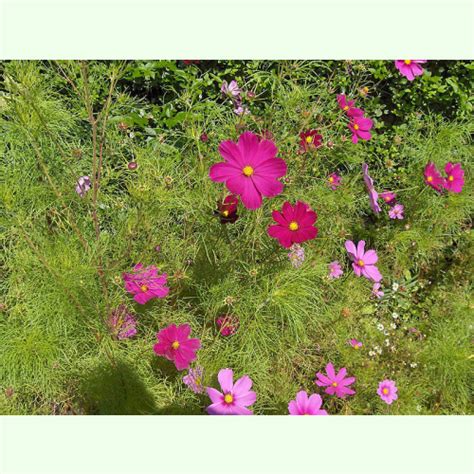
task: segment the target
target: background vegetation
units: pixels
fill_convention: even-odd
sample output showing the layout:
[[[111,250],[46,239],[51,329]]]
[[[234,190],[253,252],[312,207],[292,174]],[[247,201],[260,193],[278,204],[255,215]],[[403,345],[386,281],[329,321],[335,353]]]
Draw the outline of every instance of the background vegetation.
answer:
[[[287,404],[301,388],[315,393],[314,375],[330,361],[357,377],[356,395],[343,401],[323,394],[324,406],[330,414],[472,414],[470,363],[473,301],[471,291],[472,254],[471,225],[472,206],[473,62],[430,61],[425,74],[409,84],[389,61],[204,61],[189,64],[181,61],[135,61],[131,62],[8,62],[1,64],[1,224],[0,411],[4,414],[202,414],[209,400],[188,390],[172,364],[152,353],[156,332],[168,324],[189,322],[202,343],[197,362],[205,367],[205,384],[215,384],[218,369],[231,366],[237,375],[250,374],[257,394],[256,414],[287,414]],[[217,148],[220,140],[235,139],[246,129],[260,133],[269,129],[289,169],[284,193],[253,212],[240,208],[238,222],[223,227],[214,215],[217,200],[223,197],[224,189],[207,178],[210,165],[220,160]],[[301,269],[292,268],[285,251],[265,233],[272,210],[301,198],[318,211],[318,239],[305,244],[306,259]],[[170,296],[140,307],[124,291],[121,275],[136,263],[155,264],[169,275]],[[378,252],[385,293],[384,300],[372,300],[370,283],[353,275],[343,246],[345,239],[365,239]],[[345,91],[376,121],[372,141],[354,145],[336,104],[336,94]],[[467,174],[463,193],[439,195],[423,184],[423,168],[430,159],[441,169],[447,161],[461,162]],[[377,189],[395,191],[405,208],[405,221],[390,221],[385,208],[378,218],[371,212],[361,174],[362,162],[367,162]],[[138,317],[138,336],[127,341],[115,341],[105,325],[110,310],[125,301]],[[251,113],[238,118],[220,92],[222,81],[236,79],[244,91],[244,102]],[[324,146],[310,154],[298,154],[299,132],[314,127],[322,132]],[[379,380],[394,378],[399,388],[399,400],[389,407],[375,394]],[[238,316],[241,325],[234,337],[220,337],[214,319],[225,312]],[[75,193],[75,182],[82,175],[97,176],[96,187],[82,199]],[[340,280],[329,281],[327,264],[335,259],[344,264],[345,274]],[[329,190],[325,178],[335,170],[343,176],[343,185],[336,191]],[[347,342],[352,336],[364,342],[363,350],[355,351]],[[127,166],[131,160],[139,164],[134,171]]]

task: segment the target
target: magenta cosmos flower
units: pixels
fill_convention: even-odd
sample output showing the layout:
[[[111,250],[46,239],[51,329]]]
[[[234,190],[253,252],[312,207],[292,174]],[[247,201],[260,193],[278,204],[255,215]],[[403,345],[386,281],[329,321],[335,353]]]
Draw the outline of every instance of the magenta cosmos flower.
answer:
[[[341,181],[341,176],[336,173],[333,173],[329,175],[328,179],[328,183],[330,187],[332,190],[336,190],[339,185],[340,187]]]
[[[174,323],[159,331],[156,335],[158,343],[154,345],[154,351],[157,355],[162,356],[174,362],[177,370],[184,370],[189,368],[191,362],[196,359],[196,352],[200,347],[200,339],[190,339],[191,328],[189,324],[184,324],[177,327]]]
[[[404,206],[401,204],[394,204],[389,211],[389,217],[392,219],[397,219],[401,220],[404,219]]]
[[[336,395],[337,397],[344,398],[348,395],[354,395],[355,391],[347,387],[356,381],[355,377],[346,377],[347,370],[343,366],[336,375],[333,364],[329,362],[326,367],[326,375],[319,372],[316,374],[317,380],[314,382],[321,387],[327,387],[325,393],[332,395]]]
[[[343,272],[342,268],[339,262],[338,261],[334,261],[329,264],[329,277],[333,279],[336,279],[342,276]]]
[[[272,211],[273,220],[278,224],[268,226],[268,235],[278,240],[281,245],[286,248],[290,248],[295,243],[301,243],[305,241],[314,239],[317,236],[318,230],[314,225],[317,219],[317,213],[310,209],[308,204],[299,201],[293,206],[288,202],[283,203],[282,211]]]
[[[362,342],[358,341],[357,339],[353,338],[354,339],[350,339],[349,343],[354,349],[359,350],[362,346],[363,345]]]
[[[242,202],[247,209],[258,209],[262,203],[262,196],[272,197],[281,193],[284,185],[276,179],[286,175],[287,169],[285,161],[276,157],[278,149],[272,140],[259,140],[258,136],[248,131],[241,134],[237,143],[229,140],[221,142],[218,150],[225,161],[211,166],[209,176],[214,182],[224,182],[231,193],[241,196]]]
[[[429,162],[425,167],[424,171],[424,175],[425,183],[437,191],[441,191],[442,187],[443,187],[444,181],[439,171],[433,162]]]
[[[125,289],[130,293],[134,295],[134,300],[140,304],[144,304],[154,298],[163,298],[167,296],[169,292],[169,288],[165,286],[167,282],[167,274],[165,273],[158,275],[158,269],[154,265],[144,268],[140,262],[133,269],[133,273],[123,273],[123,279],[125,283]]]
[[[354,107],[355,101],[353,100],[347,100],[345,94],[341,94],[337,95],[337,101],[340,108],[350,117],[362,117],[364,113],[365,112],[361,109],[357,108]]]
[[[382,276],[375,264],[377,262],[378,258],[375,250],[371,249],[365,252],[365,241],[363,240],[359,241],[356,248],[355,243],[349,240],[345,242],[345,247],[352,262],[353,269],[355,274],[360,277],[361,275],[377,283],[382,280]]]
[[[444,181],[444,188],[451,192],[457,193],[461,193],[464,183],[464,171],[461,167],[461,164],[459,163],[454,164],[449,161],[445,166],[445,170],[447,177]]]
[[[374,187],[373,180],[368,173],[368,165],[365,163],[362,164],[363,177],[369,196],[369,200],[371,208],[373,212],[378,213],[382,211],[378,203],[378,198],[379,196],[377,192]]]
[[[386,379],[379,383],[377,393],[383,401],[390,405],[393,401],[398,399],[397,391],[398,390],[394,381]]]
[[[295,400],[291,400],[288,405],[288,410],[290,415],[328,415],[326,411],[321,409],[322,403],[322,397],[318,394],[313,394],[308,397],[307,391],[301,391],[297,393]]]
[[[352,133],[352,143],[357,144],[359,139],[367,141],[371,139],[371,135],[370,131],[373,126],[373,121],[369,118],[363,117],[357,116],[359,117],[353,117],[351,122],[347,125]]]
[[[211,387],[207,387],[207,393],[213,403],[207,408],[207,412],[211,415],[253,415],[253,412],[247,408],[256,402],[256,393],[250,390],[252,386],[252,381],[246,374],[233,384],[233,373],[232,369],[221,369],[218,374],[218,380],[221,387],[222,393]]]
[[[396,198],[396,194],[392,192],[387,191],[383,191],[385,192],[379,194],[379,197],[383,199],[383,201],[387,204],[393,204]]]
[[[238,197],[234,195],[228,195],[222,202],[218,201],[217,205],[217,209],[216,213],[220,216],[220,220],[221,224],[234,223],[238,219],[237,210],[238,205],[239,201]]]
[[[423,74],[424,70],[421,65],[427,62],[426,60],[395,60],[395,65],[401,74],[406,77],[409,81],[413,81],[415,77]]]
[[[322,146],[322,137],[317,130],[313,129],[309,130],[299,133],[300,141],[300,149],[302,152],[306,152],[312,149],[316,149]]]
[[[239,326],[239,320],[236,316],[228,314],[220,315],[216,320],[216,325],[218,326],[220,334],[225,337],[230,336],[236,333]]]

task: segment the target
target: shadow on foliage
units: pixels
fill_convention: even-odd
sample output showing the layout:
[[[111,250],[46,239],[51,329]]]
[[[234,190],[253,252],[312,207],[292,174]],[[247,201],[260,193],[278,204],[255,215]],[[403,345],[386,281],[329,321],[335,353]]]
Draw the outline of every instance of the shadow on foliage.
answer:
[[[79,390],[80,402],[86,414],[109,415],[129,415],[152,414],[157,412],[153,397],[132,367],[123,361],[118,361],[114,367],[109,363],[103,363],[99,365],[92,371],[86,374],[80,383]]]

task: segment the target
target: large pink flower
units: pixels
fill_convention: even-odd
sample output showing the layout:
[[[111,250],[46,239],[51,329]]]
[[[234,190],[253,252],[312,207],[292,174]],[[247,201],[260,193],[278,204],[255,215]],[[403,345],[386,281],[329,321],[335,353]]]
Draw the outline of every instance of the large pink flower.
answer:
[[[441,191],[442,187],[443,187],[444,181],[439,171],[436,166],[433,162],[428,162],[424,170],[424,175],[425,183],[437,191]]]
[[[326,375],[320,372],[316,373],[317,380],[314,382],[321,387],[327,387],[325,393],[332,395],[336,395],[337,397],[344,398],[348,395],[354,395],[355,391],[347,387],[356,381],[355,377],[346,377],[347,371],[345,367],[341,368],[336,375],[332,362],[326,365]]]
[[[384,402],[390,405],[393,401],[398,399],[397,391],[398,390],[394,381],[386,379],[379,383],[377,393]]]
[[[395,65],[401,74],[406,77],[409,81],[413,81],[416,76],[422,75],[424,71],[421,65],[427,62],[426,60],[396,60]]]
[[[135,301],[140,304],[144,304],[154,298],[163,298],[167,296],[169,292],[169,288],[165,286],[167,282],[167,274],[165,273],[158,275],[158,269],[154,265],[144,268],[142,264],[140,263],[133,268],[133,273],[123,273],[123,278],[125,285],[125,289],[134,296]]]
[[[301,391],[296,394],[296,399],[289,402],[288,409],[290,415],[327,415],[326,410],[321,410],[322,401],[322,397],[318,394],[312,394],[309,398],[306,391]]]
[[[295,243],[301,243],[305,241],[314,239],[317,236],[318,230],[314,225],[317,219],[317,213],[310,209],[308,204],[299,201],[293,206],[288,202],[283,203],[282,212],[276,211],[272,211],[272,217],[277,224],[268,226],[268,232],[269,236],[276,238],[283,247],[290,248]]]
[[[348,126],[352,133],[352,142],[356,144],[359,139],[364,140],[371,140],[371,135],[370,131],[373,126],[373,121],[369,118],[357,116],[352,118],[352,121],[348,125]]]
[[[221,369],[218,374],[218,380],[222,389],[222,393],[211,387],[207,387],[207,393],[213,403],[207,408],[207,412],[211,415],[253,415],[253,412],[246,408],[256,402],[256,393],[250,390],[252,386],[252,381],[246,374],[233,384],[233,373],[232,369]]]
[[[363,240],[359,241],[356,248],[355,243],[349,240],[345,242],[345,247],[353,263],[352,264],[354,272],[358,277],[362,276],[377,283],[382,280],[382,276],[375,263],[379,260],[375,250],[371,249],[365,252],[365,241]]]
[[[452,192],[457,193],[461,193],[464,183],[464,171],[461,167],[461,164],[459,163],[454,164],[449,161],[445,166],[445,170],[447,177],[444,181],[444,188]]]
[[[159,342],[154,345],[153,349],[156,354],[174,362],[177,370],[184,370],[189,368],[191,362],[196,359],[196,352],[200,347],[200,339],[188,339],[192,329],[189,324],[184,324],[177,327],[174,323],[159,331],[156,336]]]
[[[247,209],[258,209],[262,203],[262,196],[271,197],[278,195],[283,191],[283,184],[276,179],[286,175],[287,169],[285,161],[276,157],[278,149],[272,140],[260,140],[258,136],[248,131],[241,134],[237,143],[227,140],[220,143],[219,152],[225,161],[211,166],[209,176],[214,182],[224,182],[231,193],[241,196],[242,202]]]
[[[362,117],[364,113],[365,112],[361,109],[357,108],[354,107],[355,101],[353,100],[347,100],[345,94],[341,94],[337,95],[337,101],[340,108],[350,117]]]

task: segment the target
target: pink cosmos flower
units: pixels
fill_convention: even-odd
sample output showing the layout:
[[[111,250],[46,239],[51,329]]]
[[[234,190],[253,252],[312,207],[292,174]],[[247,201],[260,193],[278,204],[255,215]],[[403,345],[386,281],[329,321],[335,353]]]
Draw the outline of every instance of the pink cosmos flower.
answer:
[[[295,400],[291,400],[288,405],[288,410],[290,415],[328,415],[326,411],[321,409],[322,401],[322,397],[318,394],[312,394],[309,398],[306,391],[301,391],[297,393]]]
[[[328,178],[328,183],[330,187],[332,190],[336,190],[339,185],[340,187],[341,181],[341,176],[334,172],[335,173],[331,173]]]
[[[363,177],[369,196],[369,200],[371,208],[373,212],[378,213],[382,211],[378,203],[378,198],[379,196],[377,192],[374,187],[373,180],[368,173],[368,165],[365,163],[362,164]]]
[[[420,64],[423,64],[427,62],[426,60],[396,60],[395,65],[401,74],[406,77],[409,81],[413,81],[415,77],[423,74],[424,70]]]
[[[404,210],[404,206],[401,204],[394,204],[389,211],[389,217],[392,219],[397,219],[401,220],[404,219],[404,213],[403,215]]]
[[[339,262],[338,261],[334,261],[329,264],[329,277],[333,279],[336,279],[343,275],[343,271]]]
[[[300,149],[302,152],[306,152],[312,149],[316,149],[322,146],[322,137],[317,130],[313,129],[309,130],[299,133],[300,141]]]
[[[353,338],[354,339],[350,339],[349,343],[353,348],[357,350],[361,348],[363,344],[359,341],[357,339]]]
[[[216,325],[218,326],[220,334],[225,337],[230,336],[236,333],[239,326],[239,320],[236,316],[228,314],[219,316],[216,320]]]
[[[439,171],[436,167],[434,163],[430,162],[425,166],[424,173],[425,183],[437,191],[441,191],[444,184],[444,181]]]
[[[383,297],[384,295],[384,293],[381,289],[380,291],[381,285],[380,283],[374,283],[373,286],[372,291],[372,295],[378,298],[379,299]]]
[[[143,264],[139,263],[133,269],[133,273],[123,273],[123,279],[125,283],[125,290],[134,295],[134,299],[137,303],[144,304],[154,298],[163,298],[167,296],[169,292],[169,288],[165,286],[167,282],[167,274],[165,273],[158,275],[158,269],[154,265],[143,268]]]
[[[350,117],[362,117],[364,113],[365,112],[361,109],[357,108],[354,107],[355,101],[353,100],[347,100],[345,95],[344,94],[340,94],[338,95],[337,96],[337,101],[340,108]]]
[[[445,170],[447,177],[444,181],[444,188],[452,192],[457,193],[461,193],[464,183],[464,171],[461,167],[461,164],[459,163],[454,164],[449,161],[445,166]]]
[[[156,354],[164,357],[173,362],[178,370],[184,370],[189,368],[191,362],[196,359],[196,352],[200,347],[201,344],[199,339],[190,339],[191,328],[189,324],[183,324],[177,327],[174,323],[159,331],[156,335],[158,343],[154,345],[153,349]]]
[[[355,274],[360,277],[361,275],[377,283],[382,280],[382,276],[375,264],[377,262],[378,258],[375,250],[371,249],[365,252],[365,240],[358,241],[357,249],[353,241],[347,240],[345,243],[345,247],[352,262],[353,269]]]
[[[398,390],[394,381],[386,379],[379,383],[377,393],[383,401],[390,405],[393,401],[398,399],[397,391]]]
[[[89,176],[81,176],[77,181],[75,190],[78,195],[82,198],[84,197],[87,192],[91,189],[91,182]]]
[[[379,194],[379,197],[383,199],[386,204],[391,204],[395,201],[396,197],[396,194],[392,192],[387,191],[383,191],[385,192]]]
[[[111,332],[118,340],[122,340],[130,338],[137,334],[136,325],[136,321],[125,305],[121,304],[114,310],[113,310],[108,319],[108,325]]]
[[[247,106],[240,104],[242,103],[237,103],[234,109],[234,113],[239,116],[246,115],[250,114],[250,111]]]
[[[218,380],[222,389],[222,393],[211,387],[207,387],[207,393],[213,403],[207,408],[207,412],[211,415],[253,415],[253,412],[247,408],[256,402],[256,393],[250,390],[252,386],[252,381],[246,374],[233,384],[233,373],[232,369],[221,369],[218,374]]]
[[[203,376],[203,367],[197,365],[197,367],[189,369],[188,374],[182,378],[184,384],[185,384],[195,393],[204,393],[206,389],[202,384]]]
[[[241,94],[241,90],[235,80],[232,80],[228,85],[227,81],[223,81],[221,88],[221,92],[225,95],[231,97],[236,97],[240,95]]]
[[[370,130],[373,126],[373,121],[369,118],[357,116],[352,118],[352,121],[348,125],[348,127],[352,133],[352,143],[357,144],[359,139],[367,141],[371,139],[371,135]]]
[[[249,209],[258,209],[262,203],[262,196],[271,197],[278,195],[283,191],[283,184],[276,179],[286,175],[287,166],[284,160],[276,158],[277,148],[272,140],[259,140],[258,136],[248,131],[241,134],[237,143],[229,140],[221,142],[219,146],[219,151],[224,161],[211,166],[209,176],[214,182],[224,182],[231,193],[239,195],[245,207]]]
[[[326,365],[326,375],[319,372],[316,374],[317,380],[314,382],[321,387],[327,387],[325,393],[332,395],[336,395],[337,397],[344,398],[348,395],[354,395],[355,391],[347,387],[356,381],[356,377],[345,377],[347,372],[346,368],[341,368],[336,375],[332,362]]]
[[[317,219],[317,214],[304,202],[299,201],[293,206],[288,202],[283,203],[282,212],[276,211],[272,212],[273,220],[278,224],[269,226],[267,231],[269,236],[278,240],[281,245],[286,248],[290,248],[295,243],[299,243],[316,238],[318,230],[314,225]]]

